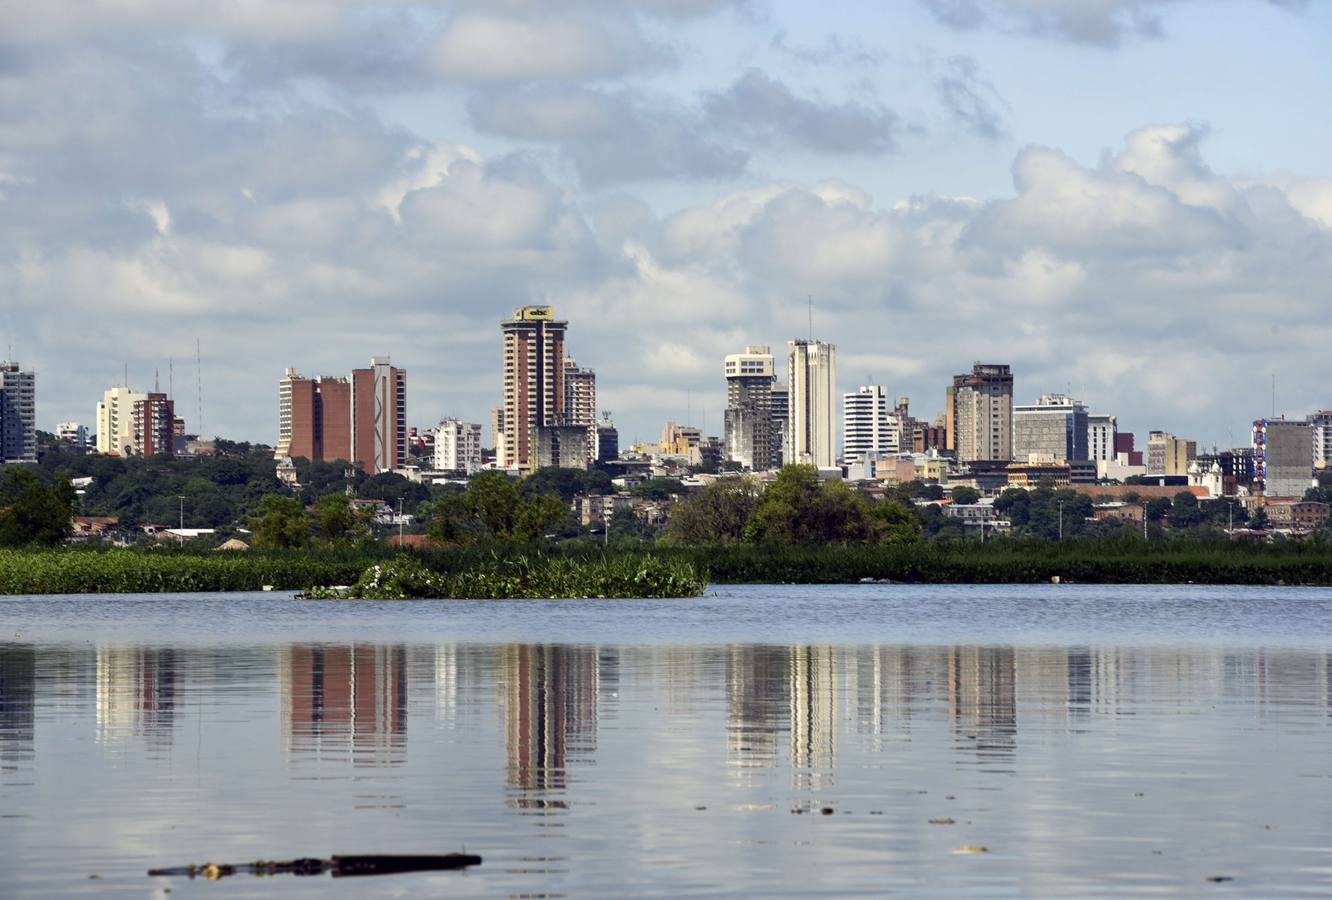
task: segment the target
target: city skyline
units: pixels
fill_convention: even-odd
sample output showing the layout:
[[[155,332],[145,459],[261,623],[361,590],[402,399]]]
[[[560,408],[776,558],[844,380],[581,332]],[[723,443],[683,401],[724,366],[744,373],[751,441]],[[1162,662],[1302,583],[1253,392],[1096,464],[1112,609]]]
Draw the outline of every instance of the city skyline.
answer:
[[[615,5],[466,2],[316,0],[297,9],[182,3],[170,18],[138,4],[50,2],[1,14],[20,62],[6,79],[12,121],[0,138],[0,224],[10,249],[0,260],[0,342],[40,378],[42,429],[91,417],[89,398],[128,372],[138,390],[202,345],[204,431],[241,439],[272,441],[270,386],[295,354],[308,371],[341,371],[348,361],[389,353],[413,372],[413,422],[451,415],[484,423],[495,403],[493,323],[520,305],[552,304],[580,328],[578,362],[598,371],[598,406],[613,411],[627,441],[705,408],[718,435],[725,398],[715,361],[748,345],[780,345],[808,333],[807,297],[813,295],[815,332],[837,346],[846,388],[870,374],[932,418],[937,386],[976,360],[1000,358],[1014,366],[1024,403],[1060,391],[1115,413],[1126,430],[1172,429],[1211,447],[1243,444],[1252,419],[1272,413],[1270,375],[1278,376],[1276,411],[1299,417],[1320,408],[1332,283],[1332,137],[1323,126],[1332,9],[1317,3],[1230,0],[1221,15],[1199,0],[1110,0],[1063,12],[1025,0],[806,5],[784,0],[636,2]],[[197,426],[194,390],[179,410]],[[489,52],[488,39],[532,53]]]

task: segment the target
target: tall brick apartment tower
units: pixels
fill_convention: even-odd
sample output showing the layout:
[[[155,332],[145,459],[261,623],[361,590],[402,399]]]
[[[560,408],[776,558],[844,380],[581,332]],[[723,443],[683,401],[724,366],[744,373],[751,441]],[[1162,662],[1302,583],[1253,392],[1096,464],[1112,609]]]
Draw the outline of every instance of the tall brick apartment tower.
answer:
[[[515,311],[513,318],[501,323],[504,348],[504,373],[502,419],[504,426],[499,465],[506,468],[536,469],[538,453],[537,427],[565,424],[564,346],[567,322],[555,320],[553,306],[525,306]]]

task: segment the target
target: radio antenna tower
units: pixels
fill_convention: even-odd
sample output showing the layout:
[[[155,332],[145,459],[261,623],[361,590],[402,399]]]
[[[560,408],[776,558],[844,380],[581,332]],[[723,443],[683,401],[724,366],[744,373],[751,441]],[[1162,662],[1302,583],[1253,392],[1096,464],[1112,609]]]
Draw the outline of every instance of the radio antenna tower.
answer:
[[[200,440],[206,439],[203,424],[203,405],[201,353],[201,345],[199,339],[196,337],[196,377],[197,399],[197,415],[196,424]]]

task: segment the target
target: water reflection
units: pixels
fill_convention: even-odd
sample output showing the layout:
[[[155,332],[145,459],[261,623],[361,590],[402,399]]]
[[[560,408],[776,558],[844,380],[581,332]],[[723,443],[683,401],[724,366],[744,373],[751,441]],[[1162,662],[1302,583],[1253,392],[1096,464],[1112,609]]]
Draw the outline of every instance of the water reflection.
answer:
[[[566,786],[566,770],[571,756],[589,755],[596,749],[599,657],[596,648],[577,646],[511,645],[502,650],[503,712],[507,784],[515,790],[510,802],[516,807],[532,810],[559,810],[567,806],[561,796]]]
[[[348,757],[357,766],[390,766],[402,764],[406,753],[407,719],[407,671],[404,645],[347,645],[300,644],[287,646],[280,651],[281,730],[289,753],[317,757]]]
[[[34,733],[35,663],[36,653],[30,645],[0,644],[0,769],[9,772],[32,759]]]
[[[502,888],[475,893],[611,893],[623,871],[665,867],[664,894],[706,888],[704,881],[670,882],[695,869],[749,872],[755,893],[780,893],[816,863],[846,893],[873,893],[890,862],[901,874],[966,842],[1005,844],[984,861],[957,862],[938,890],[969,884],[973,893],[1115,893],[1097,879],[1128,871],[1154,887],[1166,882],[1153,851],[1166,847],[1170,865],[1207,865],[1269,850],[1271,866],[1332,887],[1332,827],[1321,812],[1332,799],[1332,658],[1325,652],[1196,646],[1156,648],[1074,646],[747,644],[728,645],[308,642],[239,647],[0,644],[0,870],[46,865],[56,880],[60,867],[39,848],[95,844],[100,829],[121,834],[137,874],[174,857],[187,828],[240,847],[263,836],[296,853],[356,849],[372,834],[374,849],[475,849],[498,861],[470,878],[505,876]],[[966,882],[983,865],[1011,880]],[[30,824],[34,830],[26,848],[8,828]],[[324,830],[312,844],[288,840],[317,828]],[[899,894],[922,894],[919,881],[894,886]],[[789,815],[822,808],[838,813],[830,818]],[[1063,878],[1069,868],[1085,867],[1085,880]],[[610,880],[588,887],[589,871]],[[1184,842],[1201,848],[1189,864]]]

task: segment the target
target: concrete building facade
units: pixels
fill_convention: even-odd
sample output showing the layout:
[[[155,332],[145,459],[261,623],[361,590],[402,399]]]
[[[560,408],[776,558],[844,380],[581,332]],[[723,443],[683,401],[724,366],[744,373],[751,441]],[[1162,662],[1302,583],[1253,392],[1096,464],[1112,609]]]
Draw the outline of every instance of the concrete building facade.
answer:
[[[1013,460],[1013,375],[1009,365],[975,363],[972,372],[955,376],[948,395],[949,405],[947,415],[950,449],[956,450],[957,458],[963,462],[986,460]]]
[[[393,366],[389,357],[372,357],[369,369],[353,369],[351,376],[351,418],[353,462],[372,474],[398,470],[406,465],[408,447],[406,406],[407,400],[406,371]]]
[[[1044,394],[1035,405],[1018,405],[1013,408],[1013,453],[1020,461],[1035,453],[1047,453],[1066,461],[1091,459],[1088,446],[1089,418],[1085,405],[1080,401],[1062,394]]]
[[[1088,459],[1100,463],[1114,460],[1116,453],[1115,437],[1117,432],[1117,420],[1114,415],[1098,414],[1088,414],[1086,427]]]
[[[478,423],[468,423],[452,418],[446,418],[435,428],[433,451],[433,468],[438,471],[454,471],[470,475],[480,470],[482,463],[482,426]]]
[[[587,444],[589,455],[589,463],[596,460],[597,438],[597,395],[595,370],[579,367],[573,358],[566,358],[564,364],[565,424],[584,426],[588,432]]]
[[[825,342],[809,340],[793,340],[788,342],[788,369],[789,403],[786,445],[789,451],[784,462],[815,465],[820,468],[832,468],[836,463],[836,346]]]
[[[1196,442],[1179,438],[1170,433],[1161,431],[1151,431],[1148,438],[1146,462],[1148,475],[1187,476],[1189,465],[1197,456]]]
[[[1252,444],[1254,456],[1255,481],[1262,484],[1263,493],[1269,497],[1292,497],[1301,500],[1312,483],[1313,462],[1312,453],[1313,426],[1308,422],[1279,419],[1259,419],[1254,422],[1252,429]]]
[[[1322,470],[1332,466],[1332,411],[1319,411],[1310,415],[1308,420],[1311,428],[1312,452],[1312,461],[1315,468]]]
[[[843,429],[842,460],[848,464],[871,458],[885,458],[898,453],[902,445],[900,423],[895,408],[890,403],[887,389],[882,385],[860,386],[857,392],[843,393]]]
[[[77,422],[64,422],[56,425],[55,438],[70,442],[73,446],[82,448],[89,445],[89,435],[87,427]]]
[[[503,450],[496,460],[499,467],[531,470],[538,467],[537,427],[565,425],[565,405],[564,370],[566,322],[556,320],[553,306],[525,306],[515,310],[512,318],[500,323],[504,346],[502,419],[504,428],[502,441],[497,441],[497,450]]]
[[[5,361],[0,363],[0,462],[11,463],[33,463],[37,462],[35,372],[23,371],[17,362]]]
[[[774,358],[767,345],[746,346],[745,353],[727,355],[724,359],[724,370],[727,386],[727,405],[724,415],[724,457],[748,470],[761,471],[773,468],[780,453],[775,441],[777,433],[773,417],[772,393],[775,382]]]
[[[132,417],[134,404],[147,398],[146,394],[133,391],[125,386],[117,386],[106,390],[96,409],[96,449],[99,454],[121,456],[131,452],[136,442],[134,434]]]

